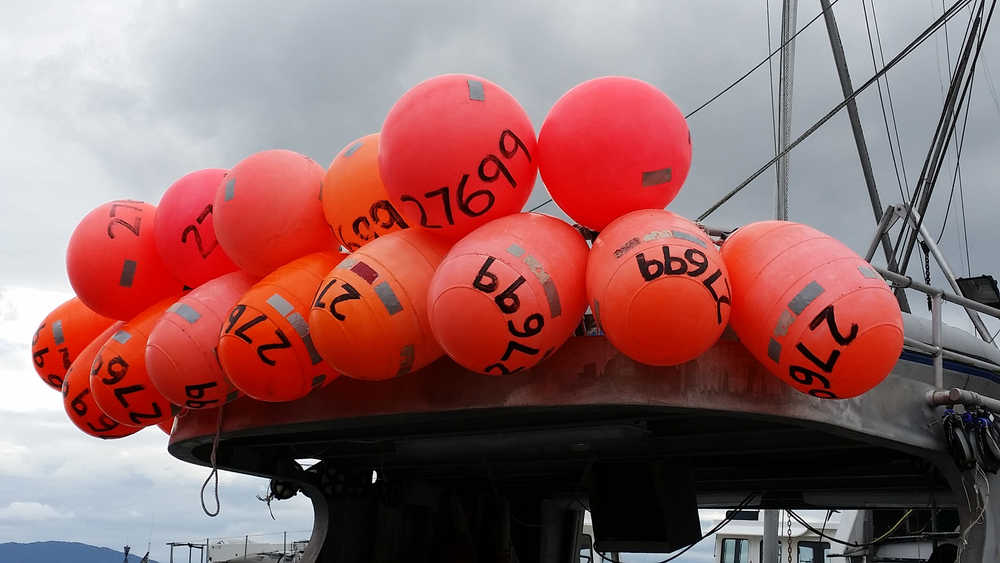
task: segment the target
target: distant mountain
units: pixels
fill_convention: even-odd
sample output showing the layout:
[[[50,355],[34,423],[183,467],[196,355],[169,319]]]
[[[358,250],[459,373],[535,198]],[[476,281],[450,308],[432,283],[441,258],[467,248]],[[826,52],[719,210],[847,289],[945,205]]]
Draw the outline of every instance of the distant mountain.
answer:
[[[0,543],[0,563],[123,563],[124,553],[120,551],[74,542],[49,541],[45,542],[21,543]],[[141,555],[129,554],[129,563],[138,563],[141,559]]]

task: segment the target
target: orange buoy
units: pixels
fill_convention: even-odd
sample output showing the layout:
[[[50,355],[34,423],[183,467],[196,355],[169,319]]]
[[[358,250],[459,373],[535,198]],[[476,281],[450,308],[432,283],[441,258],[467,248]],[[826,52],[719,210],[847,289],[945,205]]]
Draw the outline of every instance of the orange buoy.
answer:
[[[692,221],[665,210],[642,210],[628,213],[609,224],[595,240],[587,265],[587,294],[596,317],[608,338],[619,351],[639,362],[652,365],[675,365],[692,360],[710,348],[720,337],[729,320],[731,297],[727,269],[712,240]]]
[[[384,234],[407,228],[407,223],[389,200],[378,170],[379,134],[375,133],[350,142],[334,159],[327,172],[321,191],[322,206],[326,220],[344,246],[350,251],[356,250],[368,242]]]
[[[720,250],[730,272],[733,294],[731,326],[749,351],[775,375],[800,391],[821,398],[849,398],[862,394],[882,381],[894,366],[902,350],[903,330],[900,308],[890,288],[869,264],[841,242],[813,228],[792,222],[767,221],[750,224],[739,229],[726,240]]]
[[[387,379],[419,369],[443,355],[432,335],[427,320],[427,297],[428,287],[435,270],[447,252],[449,244],[446,240],[421,230],[407,229],[381,237],[351,254],[337,265],[322,281],[312,303],[309,320],[317,350],[338,371],[353,378],[369,380]]]
[[[284,264],[310,253],[336,249],[337,244],[324,218],[319,196],[319,192],[324,173],[323,168],[306,156],[288,150],[267,150],[247,157],[228,172],[218,187],[213,206],[215,231],[221,246],[234,263],[251,274],[262,277]]]
[[[627,77],[612,76],[590,80],[571,89],[556,102],[545,119],[538,139],[538,161],[540,174],[555,203],[576,222],[599,231],[616,218],[631,211],[642,209],[662,209],[673,200],[686,179],[691,163],[691,146],[689,130],[683,114],[665,94],[648,83]]]
[[[588,246],[578,231],[561,220],[535,213],[522,213],[497,219],[477,229],[456,243],[436,271],[430,286],[428,300],[430,326],[439,344],[452,359],[468,369],[486,374],[501,375],[515,373],[531,367],[547,357],[567,340],[579,323],[587,305],[584,280]]]
[[[166,434],[170,436],[172,433],[173,426],[176,420],[176,417],[172,417],[161,422],[156,425],[158,427]]]
[[[118,320],[130,319],[154,303],[182,289],[182,283],[171,276],[157,252],[153,233],[156,208],[150,204],[128,200],[117,200],[105,204],[88,213],[72,233],[67,250],[67,271],[70,282],[80,300],[89,308],[101,315]]]
[[[90,387],[97,404],[112,419],[122,424],[141,426],[153,425],[173,417],[177,410],[151,383],[145,364],[145,349],[148,336],[166,309],[181,296],[175,295],[150,307],[122,326],[107,339],[97,354],[91,369]]]
[[[434,77],[413,87],[398,100],[387,115],[382,129],[378,159],[380,173],[392,201],[409,225],[437,231],[454,240],[491,220],[520,211],[530,196],[536,177],[535,134],[529,118],[521,106],[509,93],[490,81],[472,75],[452,74]]]
[[[314,388],[327,384],[338,375],[323,359],[316,350],[307,320],[312,297],[323,276],[345,255],[331,252],[322,252],[302,257],[279,268],[251,287],[230,310],[223,324],[218,346],[218,357],[224,372],[235,387],[252,398],[273,402],[294,400],[305,396]]]
[[[192,291],[170,306],[152,329],[146,345],[145,356],[146,368],[151,381],[158,391],[174,405],[194,409],[217,407],[238,397],[239,393],[222,371],[217,354],[220,332],[229,311],[257,280],[246,272],[232,272],[210,281]]]
[[[81,430],[91,436],[107,439],[119,438],[133,434],[142,427],[122,425],[108,417],[96,404],[89,386],[91,365],[99,350],[107,339],[123,325],[122,321],[117,321],[106,329],[83,348],[66,373],[61,387],[65,410],[71,421]]]
[[[87,308],[78,298],[74,297],[60,305],[46,316],[33,335],[31,350],[35,370],[45,383],[54,389],[61,390],[64,375],[71,365],[87,345],[110,326],[115,320],[100,315]]]
[[[187,174],[170,186],[162,197],[157,207],[154,225],[154,235],[158,251],[166,267],[175,278],[193,288],[219,276],[237,269],[219,245],[215,234],[213,216],[213,204],[218,187],[227,171],[220,169],[206,169]]]

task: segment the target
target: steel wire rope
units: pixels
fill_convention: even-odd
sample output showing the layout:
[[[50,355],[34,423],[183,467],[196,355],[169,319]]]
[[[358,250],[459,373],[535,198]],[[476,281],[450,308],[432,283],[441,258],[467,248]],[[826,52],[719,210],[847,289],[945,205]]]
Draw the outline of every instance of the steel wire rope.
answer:
[[[699,216],[696,221],[702,221],[737,194],[763,173],[780,158],[792,150],[821,127],[874,82],[897,64],[937,31],[943,23],[951,19],[958,11],[973,0],[957,0],[947,13],[933,22],[880,70],[841,102],[836,105],[825,115],[805,131],[777,155],[762,166],[745,180],[739,184]]]
[[[893,168],[896,178],[901,200],[905,201],[907,199],[904,193],[903,184],[896,157],[896,151],[893,144],[892,136],[890,132],[888,118],[882,92],[882,81],[876,81],[882,115],[885,127],[886,137],[889,145]],[[878,65],[875,54],[874,44],[869,23],[869,18],[865,0],[861,0],[866,25],[866,29],[874,71],[878,71]],[[886,76],[882,79],[887,83],[889,78]]]
[[[902,172],[904,189],[909,197],[909,188],[908,179],[905,166],[905,160],[902,155],[902,148],[896,118],[890,84],[888,78],[888,73],[885,78],[886,94],[889,104],[889,112],[891,117],[896,144],[899,151],[899,158],[900,168]],[[876,8],[874,0],[872,0],[872,21],[875,32],[876,42],[879,48],[879,56],[881,64],[885,66],[885,59],[883,45],[881,40]]]
[[[796,38],[800,34],[826,13],[826,10],[830,10],[841,0],[832,0],[829,7],[821,11],[798,30],[786,41],[772,51],[761,61],[751,68],[730,84],[718,92],[683,117],[688,119],[704,108],[709,105],[732,89],[748,77],[755,71],[762,67],[765,63],[769,64],[773,57]],[[554,200],[550,198],[530,209],[529,212],[533,212]],[[772,101],[773,99],[773,89],[772,91]],[[768,37],[770,41],[770,32]]]
[[[844,541],[830,536],[810,525],[800,516],[794,510],[788,509],[785,511],[795,520],[806,529],[823,538],[838,544],[855,548],[865,548],[873,546],[888,538],[892,533],[896,531],[899,527],[912,513],[914,509],[908,509],[892,527],[887,531],[877,538],[867,543],[857,543]]]

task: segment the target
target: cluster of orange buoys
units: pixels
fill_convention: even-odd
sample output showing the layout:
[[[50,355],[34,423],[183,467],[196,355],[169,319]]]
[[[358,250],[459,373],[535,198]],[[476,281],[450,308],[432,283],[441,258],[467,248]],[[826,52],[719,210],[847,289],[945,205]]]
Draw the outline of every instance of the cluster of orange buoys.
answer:
[[[63,393],[67,414],[82,431],[103,438],[121,437],[153,424],[167,425],[181,409],[215,408],[244,394],[260,401],[293,401],[341,376],[373,381],[401,377],[446,355],[472,372],[525,378],[571,336],[589,306],[613,346],[632,359],[650,365],[675,365],[695,359],[712,346],[729,324],[759,362],[797,389],[818,398],[846,398],[865,392],[886,377],[902,347],[901,315],[892,293],[871,266],[838,241],[804,225],[774,221],[748,224],[719,245],[695,223],[664,209],[683,185],[691,162],[690,134],[682,114],[666,95],[645,82],[619,77],[596,78],[568,91],[552,108],[537,137],[525,111],[511,95],[490,81],[470,75],[444,75],[425,81],[404,94],[390,110],[380,132],[347,143],[326,170],[306,156],[280,149],[254,153],[228,170],[203,170],[188,174],[169,187],[157,206],[127,199],[109,202],[88,213],[73,232],[67,251],[67,272],[77,296],[45,317],[33,339],[33,360],[42,380]],[[570,224],[546,215],[522,212],[539,172],[556,204],[582,226],[599,233],[592,245]]]

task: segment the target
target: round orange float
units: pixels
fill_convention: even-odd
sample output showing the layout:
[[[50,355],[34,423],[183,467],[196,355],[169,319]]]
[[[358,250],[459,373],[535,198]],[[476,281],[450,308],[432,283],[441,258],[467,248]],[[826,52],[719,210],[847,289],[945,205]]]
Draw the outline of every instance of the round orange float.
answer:
[[[874,387],[886,377],[898,359],[902,349],[903,331],[900,308],[890,288],[869,264],[841,242],[808,226],[790,222],[766,221],[741,227],[722,245],[722,255],[730,272],[733,294],[731,326],[751,353],[775,375],[800,391],[821,398],[847,398],[857,396]]]
[[[220,332],[229,311],[257,280],[246,272],[232,272],[208,282],[192,291],[170,306],[156,324],[149,336],[145,352],[146,368],[151,381],[158,391],[174,405],[195,409],[216,407],[238,397],[239,392],[222,372],[217,353]]]
[[[722,334],[729,320],[731,296],[727,269],[712,240],[694,222],[665,210],[643,210],[626,214],[609,224],[595,240],[587,265],[586,277],[588,299],[602,328],[613,345],[624,354],[639,362],[652,365],[675,365],[692,360],[710,348]]]
[[[176,279],[193,288],[219,276],[237,269],[219,245],[215,233],[213,217],[213,204],[218,187],[227,171],[220,169],[206,169],[187,174],[169,187],[158,204],[155,217],[154,234],[158,251],[167,268]]]
[[[427,318],[427,291],[434,272],[448,250],[448,242],[432,234],[417,229],[408,229],[381,237],[356,251],[342,261],[323,279],[315,296],[309,316],[309,323],[318,352],[340,372],[354,378],[369,380],[387,379],[419,369],[441,356],[442,350],[432,337]]]
[[[324,218],[319,196],[319,191],[325,171],[321,166],[306,156],[288,150],[268,150],[249,156],[231,169],[218,187],[213,206],[215,231],[219,242],[225,252],[239,267],[256,276],[263,277],[280,266],[307,254],[336,248],[336,243]]]
[[[546,215],[523,213],[500,218],[477,229],[456,243],[436,271],[430,286],[428,300],[430,327],[439,344],[453,360],[470,370],[496,375],[515,373],[531,367],[547,357],[567,340],[579,323],[587,305],[584,280],[588,246],[578,231],[564,222]]]
[[[97,314],[84,305],[78,298],[74,297],[60,305],[46,316],[33,335],[31,350],[35,370],[45,383],[54,389],[61,390],[64,375],[83,349],[114,322],[112,319]]]
[[[72,233],[67,250],[67,271],[70,282],[80,300],[89,308],[104,316],[120,320],[130,319],[154,303],[181,290],[184,284],[171,276],[157,251],[153,233],[156,208],[150,204],[128,200],[116,200],[103,205],[88,213]]]
[[[408,227],[406,222],[390,201],[378,171],[379,134],[375,133],[351,142],[334,158],[326,174],[321,192],[321,199],[326,220],[342,243],[350,251],[354,251],[375,238]]]
[[[628,212],[641,209],[661,209],[671,202],[683,185],[691,164],[691,144],[689,130],[683,114],[665,94],[648,83],[627,77],[613,76],[590,80],[571,89],[556,102],[545,119],[539,135],[538,146],[539,172],[555,203],[575,221],[592,229],[601,230],[614,219]]]
[[[218,346],[218,356],[223,370],[235,387],[249,396],[262,401],[291,401],[305,396],[313,389],[330,382],[337,374],[317,352],[307,319],[312,298],[322,278],[344,255],[330,251],[305,256],[279,268],[250,288],[229,312],[223,324]]]
[[[63,379],[62,390],[65,411],[73,423],[81,430],[91,436],[107,439],[119,438],[133,434],[142,427],[122,425],[108,417],[97,405],[90,390],[90,368],[96,355],[106,340],[124,324],[119,321],[111,325],[84,347],[72,364]]]
[[[170,419],[177,410],[151,383],[145,364],[145,349],[148,336],[166,309],[181,296],[177,295],[153,305],[122,326],[108,338],[97,354],[91,369],[90,387],[98,406],[111,418],[119,423],[138,426],[148,426]]]
[[[392,201],[410,226],[434,230],[454,240],[491,220],[520,211],[530,196],[537,172],[535,157],[535,134],[529,118],[521,106],[509,93],[490,81],[472,75],[452,74],[431,78],[410,89],[394,105],[386,117],[381,133],[378,159],[381,176]]]

